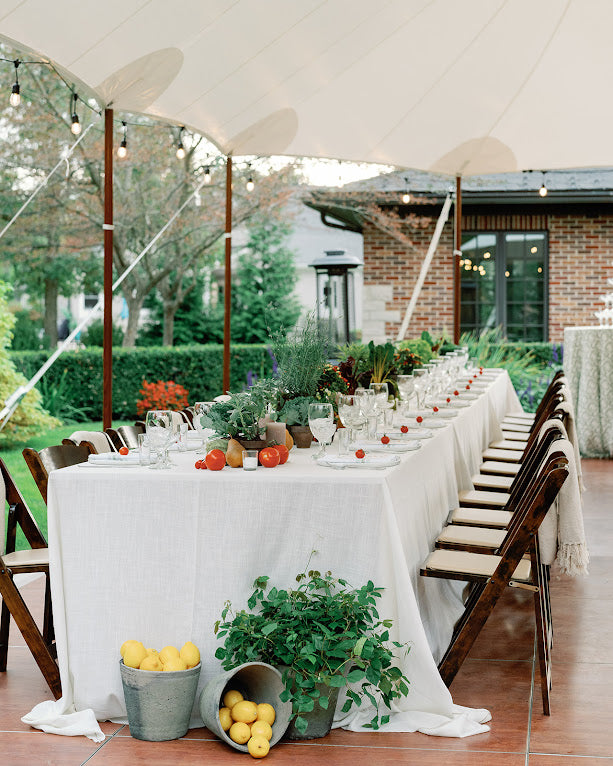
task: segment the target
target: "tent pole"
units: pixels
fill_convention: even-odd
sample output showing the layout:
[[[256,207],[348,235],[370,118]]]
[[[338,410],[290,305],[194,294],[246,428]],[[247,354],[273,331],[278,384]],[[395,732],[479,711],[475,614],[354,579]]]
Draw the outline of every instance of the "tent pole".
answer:
[[[103,409],[102,416],[103,430],[112,426],[112,314],[113,274],[113,110],[107,108],[104,113],[105,117],[104,160],[105,169],[104,188],[104,292],[103,341]]]
[[[228,154],[226,165],[226,207],[225,230],[225,268],[224,291],[224,334],[223,357],[223,393],[228,393],[230,386],[230,345],[231,323],[231,280],[232,220],[232,157]]]
[[[462,235],[462,205],[461,182],[461,175],[456,175],[456,188],[455,211],[454,222],[455,220],[453,259],[454,266],[453,277],[454,292],[453,307],[453,340],[455,345],[459,344],[460,334],[461,283],[461,272],[460,267]]]

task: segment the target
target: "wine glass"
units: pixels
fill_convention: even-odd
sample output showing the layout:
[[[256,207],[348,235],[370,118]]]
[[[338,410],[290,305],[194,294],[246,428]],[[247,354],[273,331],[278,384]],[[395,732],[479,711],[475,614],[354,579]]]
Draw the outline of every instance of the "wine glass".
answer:
[[[425,401],[425,396],[428,384],[428,371],[423,367],[414,370],[414,377],[415,379],[414,384],[415,392],[417,399],[417,407],[419,411],[424,408]]]
[[[156,452],[157,460],[150,467],[156,469],[163,469],[170,468],[170,463],[167,456],[168,448],[173,436],[173,422],[172,411],[168,410],[153,410],[146,413],[146,432],[152,450]]]
[[[203,420],[208,413],[212,405],[212,402],[195,402],[194,407],[193,424],[202,440],[202,446],[197,450],[196,454],[206,454],[206,439],[211,430],[205,427]]]
[[[355,441],[355,430],[361,427],[365,424],[367,419],[360,406],[359,398],[354,395],[340,395],[338,399],[338,408],[339,416],[344,426],[348,428],[350,432],[349,437],[350,442]]]
[[[332,404],[328,403],[310,403],[308,411],[308,421],[310,429],[320,446],[319,450],[313,457],[317,459],[326,455],[326,445],[330,443],[336,430],[336,426]]]
[[[366,418],[368,424],[367,431],[369,439],[374,439],[376,436],[378,414],[377,410],[376,391],[370,388],[359,387],[355,389],[355,397],[362,413]]]

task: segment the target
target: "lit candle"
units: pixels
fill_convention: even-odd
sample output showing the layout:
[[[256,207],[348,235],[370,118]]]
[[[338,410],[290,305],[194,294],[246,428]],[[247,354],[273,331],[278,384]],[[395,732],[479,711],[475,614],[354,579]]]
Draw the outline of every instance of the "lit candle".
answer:
[[[249,471],[256,470],[258,465],[258,450],[243,450],[243,470]]]
[[[266,424],[266,435],[265,437],[267,444],[273,443],[276,444],[285,444],[286,440],[286,424],[283,422],[270,422]]]

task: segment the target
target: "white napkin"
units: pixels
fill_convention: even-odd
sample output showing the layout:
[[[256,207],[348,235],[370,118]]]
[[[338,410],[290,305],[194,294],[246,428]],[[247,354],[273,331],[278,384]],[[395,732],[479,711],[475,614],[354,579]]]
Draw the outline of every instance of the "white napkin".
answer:
[[[387,445],[380,442],[366,443],[356,445],[356,449],[362,448],[365,452],[400,453],[416,450],[421,447],[421,442],[417,440],[413,440],[402,443],[399,441],[390,441]]]
[[[327,455],[317,460],[317,464],[324,466],[331,467],[378,468],[383,468],[397,465],[400,461],[399,455],[394,454],[387,455],[372,455],[366,458],[359,458],[352,456],[341,456]]]
[[[412,711],[392,712],[389,723],[381,725],[378,731],[385,732],[419,732],[433,736],[464,737],[487,732],[491,728],[485,723],[491,720],[491,713],[486,709],[472,709],[453,704],[451,716],[419,711]],[[333,728],[339,727],[356,732],[372,731],[363,727],[372,719],[374,712],[373,707],[346,714],[346,718],[334,722]]]
[[[423,428],[415,428],[411,427],[407,433],[403,433],[398,430],[384,432],[388,435],[391,440],[401,441],[406,440],[416,440],[430,438],[434,435],[431,430]],[[378,432],[376,437],[380,439],[385,434],[382,432]]]
[[[123,464],[134,465],[139,465],[139,453],[130,453],[126,455],[121,455],[118,453],[106,453],[104,454],[90,454],[88,457],[88,463],[99,465],[119,465]]]
[[[64,699],[56,700],[48,700],[37,705],[27,714],[21,718],[23,723],[48,733],[69,736],[83,735],[97,743],[104,741],[105,737],[95,717],[93,710],[87,709],[78,712],[66,713]]]

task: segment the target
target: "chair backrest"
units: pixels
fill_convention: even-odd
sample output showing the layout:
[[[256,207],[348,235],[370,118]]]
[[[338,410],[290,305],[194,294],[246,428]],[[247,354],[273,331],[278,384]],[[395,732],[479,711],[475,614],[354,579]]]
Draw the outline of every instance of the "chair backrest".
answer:
[[[138,435],[145,432],[145,430],[142,426],[138,426],[120,426],[117,430],[117,432],[124,443],[129,449],[136,449],[138,446]]]
[[[114,445],[106,433],[101,431],[84,431],[80,430],[72,433],[68,439],[62,440],[63,444],[72,443],[78,445],[85,441],[90,444],[95,454],[101,454],[115,451]]]
[[[8,505],[8,511],[6,533],[6,545],[4,546],[0,543],[0,554],[4,548],[4,553],[11,553],[15,551],[16,541],[16,533],[18,526],[22,531],[31,548],[47,548],[47,543],[38,525],[14,481],[4,461],[0,458],[0,499],[5,500]],[[1,513],[4,513],[4,502],[0,504]],[[2,483],[4,487],[2,492]]]
[[[48,447],[39,451],[29,448],[24,449],[22,453],[43,498],[47,504],[47,489],[49,473],[53,470],[66,467],[87,461],[92,449],[85,443],[79,446],[62,444]]]

